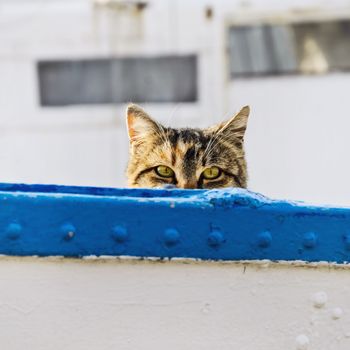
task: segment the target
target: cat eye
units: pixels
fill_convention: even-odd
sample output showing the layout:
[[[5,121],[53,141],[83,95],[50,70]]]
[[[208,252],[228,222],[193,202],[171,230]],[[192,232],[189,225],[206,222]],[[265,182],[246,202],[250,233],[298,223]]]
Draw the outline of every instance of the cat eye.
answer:
[[[206,169],[202,172],[202,176],[206,179],[211,180],[218,178],[221,174],[222,171],[221,170],[219,167],[214,166]]]
[[[158,175],[165,178],[169,178],[174,176],[174,171],[170,168],[166,166],[162,165],[155,167],[155,171],[157,174]]]

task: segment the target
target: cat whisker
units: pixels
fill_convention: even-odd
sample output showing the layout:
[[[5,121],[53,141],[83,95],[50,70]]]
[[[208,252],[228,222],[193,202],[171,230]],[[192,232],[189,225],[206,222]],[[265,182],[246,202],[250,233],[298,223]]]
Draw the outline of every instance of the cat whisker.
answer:
[[[179,109],[181,105],[180,103],[177,103],[174,107],[167,121],[167,125],[170,125],[170,123],[173,118],[175,114]]]
[[[213,135],[210,140],[209,139],[208,145],[205,150],[202,158],[204,158],[210,150],[213,144],[221,134],[225,127],[226,127],[227,123],[223,125],[222,125]]]
[[[229,135],[224,136],[220,135],[222,137],[218,138],[218,137],[214,140],[213,141],[210,149],[206,155],[209,158],[214,151],[215,149],[219,144],[218,140],[219,141],[225,142],[227,141],[231,141],[232,137],[233,136]],[[235,159],[239,159],[238,157]],[[241,157],[244,158],[244,156]]]

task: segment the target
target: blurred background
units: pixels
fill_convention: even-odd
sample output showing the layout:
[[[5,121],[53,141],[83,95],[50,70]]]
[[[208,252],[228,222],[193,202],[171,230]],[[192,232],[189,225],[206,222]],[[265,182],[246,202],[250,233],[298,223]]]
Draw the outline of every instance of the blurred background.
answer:
[[[200,0],[0,0],[0,182],[46,183],[125,187],[125,171],[128,154],[128,143],[125,125],[125,106],[130,101],[139,103],[155,118],[167,125],[204,127],[230,117],[243,105],[251,105],[251,116],[246,137],[246,146],[250,177],[249,188],[271,197],[304,200],[313,202],[350,205],[350,164],[348,156],[350,143],[350,2],[342,0],[218,0],[212,1]]]

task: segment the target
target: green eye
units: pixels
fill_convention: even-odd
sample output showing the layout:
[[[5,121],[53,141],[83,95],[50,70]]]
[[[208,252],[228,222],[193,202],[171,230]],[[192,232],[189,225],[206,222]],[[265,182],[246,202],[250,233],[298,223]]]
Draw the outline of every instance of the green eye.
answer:
[[[202,174],[205,179],[209,179],[210,180],[218,178],[221,174],[221,169],[215,166],[208,168],[203,171]]]
[[[169,178],[174,176],[174,171],[170,168],[166,166],[162,165],[155,167],[155,172],[160,176],[162,177]]]

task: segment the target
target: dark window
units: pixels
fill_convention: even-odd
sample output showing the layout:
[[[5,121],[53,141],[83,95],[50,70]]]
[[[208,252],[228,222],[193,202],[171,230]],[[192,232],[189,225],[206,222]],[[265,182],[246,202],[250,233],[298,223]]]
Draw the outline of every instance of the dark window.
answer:
[[[230,28],[229,33],[230,71],[231,76],[249,76],[260,75],[324,73],[330,71],[346,70],[350,69],[350,28],[350,19],[341,21],[309,22],[280,25],[235,26]]]
[[[342,71],[350,69],[350,20],[313,23],[301,23],[297,25],[293,25],[298,54],[300,71],[307,73],[321,73],[329,71]]]
[[[262,25],[258,26],[231,27],[230,31],[229,41],[230,53],[230,67],[231,75],[254,75],[273,74],[288,73],[296,70],[297,65],[296,54],[293,37],[289,27],[285,26],[271,26]]]
[[[131,102],[192,102],[197,100],[197,60],[195,55],[188,56],[171,56],[151,58],[132,58],[110,59],[84,60],[44,61],[38,63],[38,70],[41,106],[58,106],[82,104],[99,104]]]

